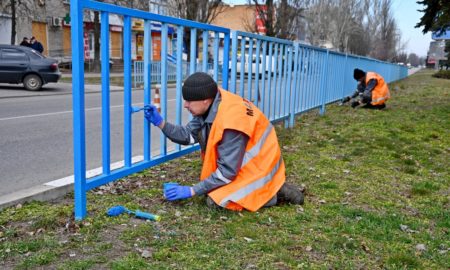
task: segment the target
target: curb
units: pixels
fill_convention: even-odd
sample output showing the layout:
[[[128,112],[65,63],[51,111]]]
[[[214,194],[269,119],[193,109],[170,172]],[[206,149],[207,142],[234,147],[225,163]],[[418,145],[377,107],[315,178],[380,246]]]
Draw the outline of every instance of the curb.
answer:
[[[59,187],[54,187],[46,186],[42,184],[23,190],[11,193],[6,195],[0,196],[0,211],[8,207],[19,204],[36,200],[37,201],[47,201],[59,198],[74,190],[73,188],[73,184],[70,184]]]

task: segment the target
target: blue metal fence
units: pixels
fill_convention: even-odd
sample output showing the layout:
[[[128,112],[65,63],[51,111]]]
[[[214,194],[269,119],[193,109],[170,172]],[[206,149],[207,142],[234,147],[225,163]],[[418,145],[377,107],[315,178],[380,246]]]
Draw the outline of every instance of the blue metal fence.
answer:
[[[321,113],[325,113],[325,105],[340,99],[354,91],[356,84],[353,78],[353,69],[357,67],[365,70],[374,71],[380,74],[389,82],[407,77],[407,68],[363,57],[343,54],[290,41],[247,33],[181,19],[164,16],[89,0],[71,0],[73,70],[72,75],[73,104],[75,203],[75,219],[82,219],[86,214],[86,192],[99,186],[199,149],[198,146],[184,147],[177,146],[169,150],[165,136],[161,134],[159,141],[160,146],[159,153],[153,155],[150,151],[152,143],[149,123],[143,119],[143,161],[132,162],[132,125],[133,113],[138,112],[132,106],[131,90],[133,76],[135,85],[143,81],[144,87],[144,104],[151,104],[151,83],[161,83],[161,114],[167,118],[167,94],[169,90],[176,93],[175,108],[169,108],[176,113],[175,124],[182,124],[182,106],[181,87],[183,79],[189,74],[199,70],[211,73],[214,79],[220,82],[222,87],[240,95],[255,103],[267,116],[271,121],[284,121],[286,127],[293,126],[296,115],[318,107]],[[118,169],[111,170],[111,157],[109,65],[102,66],[102,174],[90,178],[86,177],[86,147],[84,71],[83,60],[83,10],[95,10],[101,13],[101,56],[105,63],[109,63],[109,14],[116,14],[123,17],[124,24],[123,35],[124,67],[124,127],[123,132],[124,166]],[[132,63],[131,52],[132,19],[144,19],[144,61]],[[161,22],[161,62],[152,62],[151,21]],[[168,25],[176,29],[176,55],[172,56],[168,54]],[[183,40],[186,34],[190,37],[189,62],[183,62]],[[174,89],[168,89],[168,81],[175,82]],[[197,61],[197,53],[202,53],[202,61]],[[212,57],[212,63],[208,63],[210,53]],[[202,49],[198,48],[201,39]]]

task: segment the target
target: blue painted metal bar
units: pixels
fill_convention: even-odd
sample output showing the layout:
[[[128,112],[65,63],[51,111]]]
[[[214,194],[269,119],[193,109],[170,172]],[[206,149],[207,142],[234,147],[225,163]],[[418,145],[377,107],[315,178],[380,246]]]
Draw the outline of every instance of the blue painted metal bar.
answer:
[[[273,63],[273,42],[270,42],[269,45],[269,58],[268,71],[267,78],[268,76],[267,89],[267,95],[266,93],[264,94],[267,98],[267,105],[265,105],[264,112],[264,113],[269,119],[270,115],[270,110],[271,84]]]
[[[253,40],[252,37],[249,41],[249,50],[247,59],[247,100],[252,101],[252,81],[253,75],[252,71],[253,61]]]
[[[255,78],[254,101],[255,99],[254,104],[259,107],[261,105],[259,104],[261,99],[259,91],[259,86],[260,66],[260,49],[261,41],[258,39],[256,42],[256,51],[255,58],[256,56],[255,67]]]
[[[207,67],[209,55],[208,50],[208,43],[209,35],[208,31],[203,31],[202,36],[202,71],[204,72],[208,72]]]
[[[296,102],[298,93],[298,89],[297,82],[299,79],[299,55],[300,57],[299,50],[299,44],[295,42],[294,46],[294,50],[293,54],[294,62],[293,75],[294,75],[292,84],[290,99],[290,103],[289,112],[290,116],[289,121],[289,127],[293,127],[294,126],[296,106]]]
[[[289,49],[288,60],[288,69],[289,71],[287,76],[287,80],[285,93],[284,98],[284,105],[283,116],[290,116],[291,114],[292,100],[295,99],[290,97],[295,97],[295,94],[290,90],[294,87],[291,86],[296,84],[291,81],[292,69],[293,71],[292,62],[293,49],[290,45]],[[285,119],[285,128],[289,128],[290,126],[290,117]]]
[[[196,72],[197,51],[197,30],[194,28],[192,28],[190,34],[190,65],[189,74],[192,74]]]
[[[124,163],[125,167],[131,167],[132,153],[132,131],[131,114],[132,116],[131,107],[132,102],[131,97],[131,39],[131,16],[124,16],[124,38],[123,42],[124,46]]]
[[[101,77],[102,91],[102,172],[106,175],[110,174],[110,92],[109,75],[110,75],[108,62],[109,64],[109,53],[109,12],[101,12],[101,58],[102,62],[101,69],[102,79]]]
[[[70,2],[71,6],[70,13],[71,18],[76,22],[80,22],[73,25],[71,29],[72,51],[72,93],[73,115],[73,140],[74,162],[74,188],[75,210],[75,220],[82,220],[86,215],[86,153],[85,122],[84,83],[84,55],[83,32],[83,11],[81,1],[71,0]]]
[[[232,31],[231,35],[232,39],[232,52],[231,71],[231,81],[230,92],[235,93],[236,93],[237,73],[236,75],[237,59],[237,54],[238,40],[236,31]]]
[[[267,41],[263,41],[262,46],[262,68],[261,85],[260,98],[261,98],[259,107],[262,112],[263,110],[263,113],[266,106],[265,105],[265,93],[266,77],[266,73],[268,69],[267,65],[266,67],[267,49]]]
[[[229,60],[230,40],[230,33],[228,32],[224,34],[224,43],[223,56],[222,75],[222,88],[224,89],[228,89],[229,67]]]
[[[244,86],[245,68],[245,47],[246,41],[244,37],[242,37],[241,42],[241,58],[240,67],[240,92],[239,94],[242,98],[244,95]]]
[[[123,168],[112,171],[110,175],[106,176],[99,176],[88,179],[86,183],[86,191],[93,189],[97,187],[108,183],[134,173],[141,171],[150,167],[155,166],[162,163],[198,150],[201,148],[197,145],[192,147],[186,148],[180,151],[175,152],[165,155],[156,156],[152,160],[148,161],[143,161],[135,164],[130,168]]]
[[[214,44],[213,46],[214,52],[213,59],[214,57],[213,64],[214,64],[213,71],[213,78],[217,83],[218,79],[218,74],[219,68],[218,64],[219,60],[219,34],[218,32],[214,32]]]
[[[151,37],[151,20],[146,20],[144,24],[144,85],[144,105],[151,103],[151,82],[152,84],[151,69],[152,46]],[[145,161],[149,161],[151,158],[151,137],[150,124],[145,117],[143,118],[144,134],[143,148],[144,158]],[[135,78],[137,77],[135,73]]]
[[[216,31],[225,33],[229,33],[230,29],[209,24],[201,23],[179,18],[171,17],[148,12],[124,7],[96,1],[90,0],[79,0],[84,8],[97,10],[100,11],[107,11],[111,13],[121,14],[125,16],[130,16],[136,18],[151,20],[169,24],[182,25],[185,27],[196,28],[205,30],[210,31]]]
[[[176,50],[177,56],[177,64],[176,71],[177,75],[176,80],[176,122],[177,126],[182,124],[182,82],[183,78],[182,69],[182,61],[183,43],[183,39],[184,27],[180,26],[177,30],[177,46]],[[181,145],[177,144],[176,146],[176,150],[179,151],[181,150]]]
[[[279,53],[278,43],[275,43],[274,50],[275,54],[274,56],[273,79],[273,85],[270,86],[270,107],[268,117],[269,115],[269,120],[273,120],[275,115],[276,92],[277,90],[276,86],[277,80],[277,72],[278,72],[277,68],[279,60],[278,59],[278,51]]]
[[[330,71],[329,68],[328,63],[330,55],[330,53],[328,50],[326,56],[325,61],[322,65],[322,79],[320,83],[321,90],[320,93],[321,102],[320,113],[322,116],[325,112],[325,107],[326,101],[325,103],[327,87],[326,86],[328,75]]]
[[[282,93],[281,84],[282,84],[283,68],[283,60],[285,45],[281,44],[280,43],[279,55],[277,59],[278,59],[278,63],[277,78],[275,92],[275,98],[274,102],[275,104],[274,112],[273,117],[274,115],[274,120],[279,118],[280,116],[280,105]]]
[[[161,113],[163,118],[167,120],[167,56],[168,40],[167,42],[168,36],[168,25],[164,22],[161,27],[161,84],[161,88],[160,92],[161,98]],[[167,155],[167,140],[165,135],[161,132],[160,139],[160,155]]]
[[[283,60],[282,82],[281,87],[280,98],[280,102],[279,115],[285,117],[287,114],[285,109],[289,106],[286,106],[286,100],[285,98],[287,90],[287,76],[288,66],[292,66],[291,65],[289,61],[289,50],[291,46],[287,46],[285,45]]]

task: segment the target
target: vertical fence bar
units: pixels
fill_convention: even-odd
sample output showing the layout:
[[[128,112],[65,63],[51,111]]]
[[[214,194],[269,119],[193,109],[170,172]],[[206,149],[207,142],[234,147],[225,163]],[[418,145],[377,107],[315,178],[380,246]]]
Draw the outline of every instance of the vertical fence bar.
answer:
[[[152,54],[151,37],[151,21],[146,19],[144,26],[144,106],[151,103],[151,59]],[[143,144],[144,160],[149,161],[151,157],[151,136],[150,125],[144,116],[143,120],[144,132],[144,140]]]
[[[110,174],[110,102],[109,67],[109,12],[101,12],[101,61],[102,59],[101,69],[102,79],[101,77],[102,85],[102,148],[103,174],[108,175]]]
[[[192,74],[196,72],[196,61],[197,55],[196,57],[197,45],[197,31],[195,28],[191,28],[190,35],[190,67],[189,74]]]
[[[252,101],[252,83],[253,75],[252,71],[253,59],[253,38],[250,38],[249,45],[248,61],[247,66],[248,66],[247,73],[247,99],[250,101]]]
[[[259,39],[257,39],[256,42],[256,49],[255,58],[256,56],[255,65],[255,91],[254,95],[255,99],[254,105],[255,103],[257,107],[258,106],[260,101],[259,86],[259,76],[260,66],[259,68],[260,62],[260,45],[261,43]]]
[[[209,55],[208,54],[208,44],[209,32],[205,30],[204,30],[202,34],[202,70],[203,72],[207,72],[208,71],[207,67]]]
[[[178,26],[177,29],[177,36],[176,63],[176,100],[176,124],[181,126],[182,122],[182,81],[183,77],[182,70],[182,65],[183,39],[184,27],[182,26]],[[178,151],[181,150],[181,145],[177,143],[176,148]]]
[[[283,58],[284,58],[284,63],[282,73],[282,79],[280,97],[280,106],[279,111],[280,109],[279,115],[283,117],[286,116],[286,103],[285,95],[286,97],[287,79],[287,75],[288,66],[292,66],[291,65],[289,61],[289,53],[290,45],[284,45],[284,50],[285,50]]]
[[[230,40],[230,34],[228,31],[224,36],[224,45],[223,54],[222,73],[222,88],[228,90],[229,84],[228,86],[229,68],[229,60]]]
[[[264,110],[264,114],[270,119],[270,105],[271,81],[272,77],[273,59],[273,42],[270,42],[269,45],[269,59],[268,74],[267,91],[267,95],[265,95],[267,98],[267,105]]]
[[[297,94],[298,90],[297,87],[298,69],[298,55],[299,57],[298,48],[298,42],[294,43],[294,68],[293,73],[294,71],[294,76],[291,88],[291,95],[289,101],[290,99],[289,118],[289,127],[293,127],[294,126],[295,116],[295,103],[297,99]]]
[[[321,104],[320,113],[322,116],[325,112],[326,97],[325,92],[327,91],[326,86],[326,79],[328,74],[328,70],[329,66],[328,67],[329,53],[330,55],[329,50],[327,50],[326,55],[325,61],[322,64],[322,76],[320,86],[321,84],[321,95],[320,93],[321,99]]]
[[[218,78],[218,66],[219,48],[219,34],[218,32],[214,32],[214,57],[213,55],[214,61],[214,65],[213,69],[214,73],[213,77],[216,82],[217,82]]]
[[[274,120],[274,118],[273,116],[275,115],[274,110],[275,112],[276,94],[277,72],[278,54],[278,43],[275,43],[274,50],[275,53],[274,58],[274,66],[273,71],[274,69],[273,78],[273,85],[270,86],[270,100],[269,102],[270,106],[269,111],[270,120]]]
[[[294,42],[294,46],[290,45],[289,64],[288,83],[288,88],[287,92],[285,96],[286,106],[285,112],[290,116],[286,119],[285,124],[286,128],[291,127],[293,127],[293,114],[294,116],[293,110],[293,106],[295,98],[295,94],[296,74],[296,69],[297,61],[295,57],[298,49],[298,44]],[[294,53],[294,69],[293,71],[292,64],[292,59]],[[292,77],[292,72],[294,77],[293,80],[295,81],[291,81]]]
[[[131,167],[132,136],[131,113],[131,68],[130,70],[131,64],[131,16],[124,16],[124,161],[125,167]]]
[[[348,57],[348,55],[346,52],[344,63],[343,78],[344,76],[343,81],[341,96],[341,100],[343,100],[345,94],[345,90],[347,79],[348,81],[347,74]]]
[[[161,47],[161,92],[160,90],[161,98],[161,113],[163,118],[167,120],[167,51],[168,43],[167,45],[168,33],[168,25],[163,22],[161,30],[161,38],[162,42]],[[167,155],[167,143],[166,136],[161,132],[160,139],[160,155]]]
[[[278,59],[278,65],[276,86],[274,90],[275,90],[275,97],[274,104],[275,102],[274,115],[274,119],[278,119],[280,111],[280,106],[282,89],[281,88],[283,72],[283,55],[284,53],[285,45],[281,44],[280,43],[280,47]]]
[[[237,33],[236,31],[232,31],[231,33],[232,41],[232,52],[231,71],[231,83],[230,90],[232,93],[236,93],[236,84],[237,74],[236,70],[237,60],[237,50],[238,44]],[[224,59],[224,63],[225,65],[225,61]]]
[[[84,88],[84,67],[83,24],[83,12],[82,1],[75,0],[71,0],[70,3],[71,4],[70,15],[72,19],[71,33],[72,47],[72,88],[73,118],[73,134],[74,168],[74,183],[75,215],[75,220],[82,220],[86,215],[86,158],[85,117]]]
[[[267,67],[266,67],[267,47],[267,41],[263,41],[262,50],[262,65],[261,73],[262,71],[261,82],[261,89],[260,94],[261,92],[260,98],[261,96],[260,104],[260,108],[264,113],[265,103],[265,84]]]
[[[241,53],[240,77],[240,96],[243,97],[244,95],[244,86],[245,68],[245,48],[246,40],[244,36],[241,36]]]

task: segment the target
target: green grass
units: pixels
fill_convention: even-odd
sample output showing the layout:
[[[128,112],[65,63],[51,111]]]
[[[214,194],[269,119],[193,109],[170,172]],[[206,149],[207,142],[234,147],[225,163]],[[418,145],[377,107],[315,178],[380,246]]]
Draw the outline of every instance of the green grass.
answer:
[[[0,268],[32,269],[37,268],[64,269],[448,269],[450,258],[450,210],[449,160],[450,144],[450,81],[431,77],[434,72],[426,70],[390,86],[392,97],[386,110],[376,111],[329,105],[325,116],[319,116],[316,110],[298,117],[294,128],[287,130],[276,127],[286,165],[288,182],[306,185],[306,203],[303,207],[284,205],[262,209],[256,213],[243,212],[239,213],[210,209],[205,206],[203,197],[174,203],[164,201],[161,190],[163,181],[177,181],[184,184],[192,184],[198,181],[201,163],[197,153],[158,166],[108,185],[109,191],[88,192],[88,217],[81,222],[73,222],[73,194],[52,202],[35,202],[3,210],[0,214]],[[162,215],[161,222],[147,222],[125,215],[109,219],[105,214],[107,208],[118,204]],[[425,245],[426,250],[416,250],[418,243]]]

